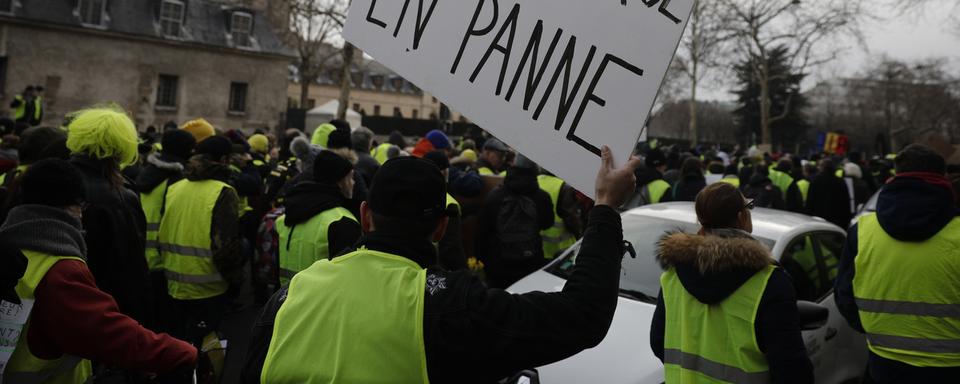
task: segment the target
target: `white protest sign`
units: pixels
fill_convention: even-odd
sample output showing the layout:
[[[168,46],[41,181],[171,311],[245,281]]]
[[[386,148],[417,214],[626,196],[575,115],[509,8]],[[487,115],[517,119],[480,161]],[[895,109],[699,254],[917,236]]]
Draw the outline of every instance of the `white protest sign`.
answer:
[[[0,378],[2,376],[7,364],[11,357],[21,335],[22,330],[28,319],[35,300],[22,299],[22,305],[0,300]]]
[[[632,153],[687,22],[695,0],[353,0],[344,34],[346,39],[420,87],[442,99],[488,131],[583,192],[592,196],[601,146],[610,145],[619,164]]]

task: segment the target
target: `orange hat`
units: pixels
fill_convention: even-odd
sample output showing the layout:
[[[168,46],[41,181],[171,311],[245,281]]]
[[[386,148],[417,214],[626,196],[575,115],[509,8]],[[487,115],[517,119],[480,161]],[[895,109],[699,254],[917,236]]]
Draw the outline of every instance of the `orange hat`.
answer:
[[[200,118],[184,123],[181,129],[192,134],[198,143],[216,134],[213,126],[203,118]]]

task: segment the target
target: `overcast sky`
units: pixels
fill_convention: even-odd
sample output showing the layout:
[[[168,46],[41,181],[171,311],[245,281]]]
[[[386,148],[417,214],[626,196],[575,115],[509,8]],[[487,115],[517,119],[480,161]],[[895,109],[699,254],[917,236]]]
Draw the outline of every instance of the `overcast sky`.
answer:
[[[947,12],[927,12],[923,15],[899,16],[891,11],[882,15],[885,19],[874,22],[870,22],[865,25],[866,49],[858,47],[853,41],[841,43],[849,48],[836,60],[823,66],[804,83],[804,89],[808,89],[818,81],[831,78],[856,75],[879,56],[885,54],[891,58],[910,62],[929,58],[944,57],[949,59],[953,75],[960,78],[960,32],[950,27],[956,25]],[[704,99],[714,99],[729,100],[733,98],[728,92],[730,85],[725,85],[716,89],[706,90]],[[959,9],[953,13],[960,13]]]

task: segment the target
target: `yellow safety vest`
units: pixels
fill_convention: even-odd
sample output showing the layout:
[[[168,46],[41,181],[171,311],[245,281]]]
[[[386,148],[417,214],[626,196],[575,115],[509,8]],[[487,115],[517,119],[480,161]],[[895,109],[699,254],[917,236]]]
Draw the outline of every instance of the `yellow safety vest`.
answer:
[[[478,172],[480,175],[493,176],[497,174],[493,172],[493,170],[488,167],[479,167]]]
[[[319,260],[324,260],[336,255],[330,254],[328,230],[331,224],[345,218],[357,221],[353,214],[347,209],[339,207],[321,212],[304,223],[290,227],[286,225],[286,214],[276,219],[275,226],[278,234],[279,252],[280,283],[282,287],[288,287],[293,276]],[[335,253],[342,250],[334,250]]]
[[[739,189],[740,185],[740,181],[739,177],[724,177],[718,182],[721,182],[729,184]]]
[[[25,172],[29,165],[21,164],[16,167],[12,173],[5,173],[1,175],[0,176],[0,185],[5,185],[6,183],[6,178],[8,174],[11,174],[13,179],[14,179],[24,172]]]
[[[660,203],[667,190],[671,188],[670,184],[665,181],[661,179],[657,179],[650,182],[644,187],[647,189],[648,196],[650,200],[650,204],[656,204]]]
[[[39,383],[62,384],[76,384],[88,382],[92,375],[92,366],[90,361],[79,357],[66,355],[54,360],[48,360],[37,357],[31,353],[27,339],[29,324],[29,319],[21,332],[12,355],[4,371],[3,377],[5,383]],[[16,288],[17,294],[23,303],[33,303],[35,299],[35,290],[46,274],[56,263],[62,260],[77,260],[83,262],[81,258],[75,257],[55,256],[27,250],[22,250],[28,261],[27,269],[24,275],[18,282]],[[68,322],[70,319],[61,319]]]
[[[802,179],[798,181],[797,182],[797,186],[800,191],[802,198],[802,199],[805,204],[808,198],[810,186],[810,182],[808,180]]]
[[[673,267],[661,275],[661,284],[664,303],[666,324],[664,346],[664,362],[666,383],[768,383],[770,379],[768,363],[756,340],[755,322],[761,299],[775,267],[771,265],[758,272],[721,303],[710,305],[702,303],[686,291]]]
[[[956,283],[960,272],[960,219],[955,218],[934,237],[922,242],[910,242],[898,241],[886,233],[874,213],[860,218],[858,224],[858,253],[855,259],[855,275],[853,281],[853,288],[860,319],[867,336],[869,349],[881,357],[918,367],[960,367],[960,286]]]
[[[330,260],[321,260],[295,276],[292,281],[285,300],[276,316],[272,337],[261,375],[261,383],[428,383],[423,332],[424,300],[427,279],[425,270],[411,260],[395,255],[364,249]]]
[[[213,297],[223,294],[227,291],[228,285],[214,265],[211,244],[212,216],[221,192],[226,189],[233,190],[228,184],[213,180],[193,181],[181,180],[168,188],[164,214],[161,220],[158,238],[163,264],[168,282],[168,291],[171,297],[181,300],[195,300]]]
[[[448,193],[447,195],[446,202],[446,206],[449,210],[451,207],[455,209],[458,216],[462,215],[462,211],[459,203],[453,196]]]
[[[382,165],[389,160],[389,149],[394,146],[388,143],[384,143],[379,145],[371,150],[370,154],[378,163]]]
[[[789,174],[776,170],[770,170],[769,177],[773,183],[777,187],[781,190],[782,196],[785,200],[790,186],[793,184],[793,177]]]
[[[332,132],[336,131],[336,127],[330,124],[321,124],[313,133],[311,140],[311,144],[318,145],[324,148],[327,148],[329,136]]]
[[[21,120],[26,117],[26,102],[21,95],[17,95],[14,99],[20,102],[19,106],[15,108],[14,113],[14,120]],[[40,120],[42,116],[42,101],[40,96],[34,97],[34,120]]]
[[[164,202],[168,187],[168,180],[165,180],[148,193],[140,193],[141,203],[146,219],[146,244],[145,255],[147,260],[148,268],[152,271],[162,270],[163,265],[157,240],[162,216]]]
[[[540,175],[538,178],[539,187],[550,196],[552,203],[554,218],[554,222],[553,226],[545,230],[541,231],[544,255],[545,259],[553,259],[560,252],[575,244],[577,240],[575,236],[569,232],[566,228],[562,218],[558,215],[557,211],[561,189],[564,184],[563,180],[553,176],[545,175]]]

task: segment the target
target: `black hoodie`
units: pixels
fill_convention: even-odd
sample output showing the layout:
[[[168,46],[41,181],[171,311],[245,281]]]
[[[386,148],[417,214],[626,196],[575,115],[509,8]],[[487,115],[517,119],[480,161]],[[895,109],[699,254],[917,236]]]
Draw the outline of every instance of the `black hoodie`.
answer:
[[[315,216],[325,211],[338,207],[347,208],[348,202],[337,186],[330,184],[305,181],[294,186],[287,194],[285,200],[285,224],[291,227],[305,223]],[[344,218],[331,224],[327,229],[329,257],[337,255],[340,251],[353,246],[360,237],[361,231],[359,223],[349,218]],[[281,248],[287,244],[280,244]]]
[[[944,185],[931,184],[918,178],[898,177],[881,189],[877,204],[877,218],[882,229],[894,239],[905,242],[923,242],[934,237],[960,213],[955,204],[953,191]],[[853,225],[849,230],[842,257],[839,263],[834,293],[836,303],[840,312],[851,326],[860,332],[864,332],[853,292],[853,279],[855,275],[855,260],[858,254],[858,225]],[[887,382],[944,382],[955,381],[960,375],[960,367],[938,369],[916,367],[883,358],[871,353],[868,366],[870,375],[875,378],[881,378]]]
[[[183,178],[183,172],[186,159],[181,159],[169,154],[162,153],[160,154],[152,154],[147,158],[146,165],[139,174],[136,180],[136,184],[138,192],[143,193],[148,193],[152,191],[164,181],[168,181],[167,185],[169,186]]]
[[[700,302],[706,304],[717,304],[728,298],[757,272],[774,262],[766,248],[747,233],[733,229],[711,230],[706,236],[677,233],[665,236],[658,245],[657,259],[665,269],[674,267],[684,288]],[[758,346],[768,359],[772,383],[810,383],[814,381],[813,368],[802,340],[796,305],[796,295],[790,278],[781,268],[777,268],[771,276],[761,299],[755,323],[755,332]],[[650,332],[651,349],[662,362],[664,357],[665,323],[665,303],[660,293]]]

